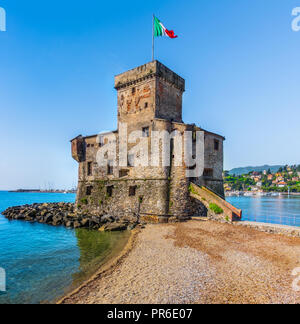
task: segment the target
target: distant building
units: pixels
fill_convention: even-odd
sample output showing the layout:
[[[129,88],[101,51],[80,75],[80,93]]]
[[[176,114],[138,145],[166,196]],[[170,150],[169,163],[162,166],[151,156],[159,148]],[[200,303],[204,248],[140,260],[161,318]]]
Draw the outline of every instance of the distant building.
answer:
[[[281,182],[279,182],[278,185],[279,188],[283,188],[283,187],[287,186],[287,183],[283,181]]]

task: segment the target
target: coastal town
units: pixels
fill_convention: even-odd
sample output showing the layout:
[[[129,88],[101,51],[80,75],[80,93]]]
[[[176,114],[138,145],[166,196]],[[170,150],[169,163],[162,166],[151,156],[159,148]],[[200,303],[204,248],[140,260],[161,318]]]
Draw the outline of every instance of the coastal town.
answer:
[[[290,166],[286,165],[286,166],[281,167],[275,172],[270,169],[261,171],[252,171],[246,174],[241,174],[239,175],[233,174],[228,171],[224,171],[224,187],[226,196],[252,196],[256,195],[261,196],[267,195],[276,196],[283,194],[300,195],[300,165],[294,165]]]

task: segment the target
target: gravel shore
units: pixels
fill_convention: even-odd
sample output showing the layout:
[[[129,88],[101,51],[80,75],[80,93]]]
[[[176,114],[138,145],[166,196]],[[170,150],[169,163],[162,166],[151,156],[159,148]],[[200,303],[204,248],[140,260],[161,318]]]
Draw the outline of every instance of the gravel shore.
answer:
[[[300,293],[292,290],[292,283],[295,278],[292,274],[292,270],[300,266],[300,239],[280,235],[263,233],[250,228],[229,225],[211,221],[191,221],[182,224],[149,225],[138,235],[135,246],[126,258],[108,275],[93,281],[71,297],[67,299],[64,303],[83,303],[136,304],[159,303],[166,304],[171,303],[178,304],[201,303],[300,303]]]

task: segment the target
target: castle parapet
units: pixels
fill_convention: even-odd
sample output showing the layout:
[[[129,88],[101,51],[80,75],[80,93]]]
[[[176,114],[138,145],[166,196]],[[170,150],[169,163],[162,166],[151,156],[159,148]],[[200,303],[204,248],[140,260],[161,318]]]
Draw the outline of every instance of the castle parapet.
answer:
[[[131,86],[141,81],[156,77],[162,79],[170,84],[171,84],[183,92],[185,91],[185,80],[175,73],[158,61],[154,61],[149,63],[148,63],[126,72],[119,75],[115,76],[115,88],[118,90],[126,87]]]

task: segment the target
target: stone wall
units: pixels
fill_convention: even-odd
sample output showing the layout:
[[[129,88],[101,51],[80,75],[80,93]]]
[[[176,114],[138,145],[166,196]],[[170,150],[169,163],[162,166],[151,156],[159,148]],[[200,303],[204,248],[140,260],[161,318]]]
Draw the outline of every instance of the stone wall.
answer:
[[[96,216],[99,215],[107,214],[115,216],[130,216],[134,217],[138,214],[150,214],[158,216],[166,216],[167,210],[167,199],[166,195],[168,186],[168,180],[166,179],[157,180],[153,179],[135,180],[117,180],[102,180],[80,183],[78,195],[77,208],[83,212],[87,209],[88,212]],[[86,186],[90,186],[91,190],[90,194],[86,196]]]

